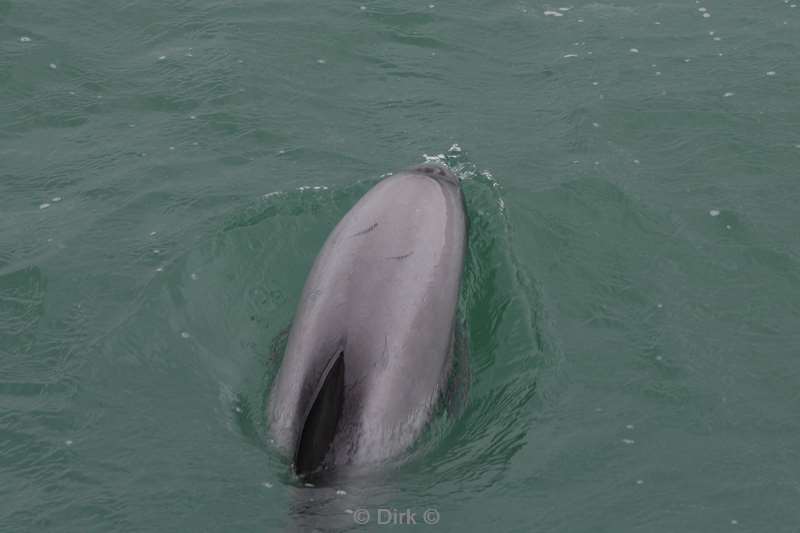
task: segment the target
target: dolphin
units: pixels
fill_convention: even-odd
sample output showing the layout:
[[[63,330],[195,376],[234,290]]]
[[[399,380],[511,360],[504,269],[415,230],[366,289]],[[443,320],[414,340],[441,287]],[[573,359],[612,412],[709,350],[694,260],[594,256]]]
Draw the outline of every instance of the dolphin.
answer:
[[[416,166],[382,179],[352,207],[328,236],[309,273],[290,330],[285,353],[271,391],[268,406],[269,428],[276,446],[292,458],[292,466],[297,476],[308,477],[347,465],[368,465],[393,460],[409,448],[424,430],[445,390],[453,368],[457,309],[465,253],[468,223],[459,178],[445,166],[430,163]]]

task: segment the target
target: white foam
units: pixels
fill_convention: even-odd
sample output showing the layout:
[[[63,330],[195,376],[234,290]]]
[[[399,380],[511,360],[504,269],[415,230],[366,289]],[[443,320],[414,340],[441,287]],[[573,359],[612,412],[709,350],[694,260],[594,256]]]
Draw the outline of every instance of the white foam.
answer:
[[[622,442],[627,445],[631,445],[635,443],[636,442],[632,439],[624,438],[626,439],[622,439]]]
[[[629,52],[630,51],[632,53],[639,53],[639,50],[636,48],[630,48]]]
[[[166,59],[166,56],[164,55],[160,56],[159,56],[158,60],[161,61],[162,61]]]
[[[57,69],[57,65],[53,63],[50,63],[49,66],[49,68],[53,69]]]
[[[553,11],[547,10],[549,11],[544,11],[544,15],[547,16],[549,16],[562,17],[563,15],[564,14],[558,11]]]
[[[263,482],[262,485],[263,486],[266,488],[272,488],[273,486],[273,484],[269,482]]]
[[[709,215],[713,217],[716,217],[720,215],[720,211],[717,209],[712,209],[709,211]]]
[[[157,233],[157,231],[152,231],[148,234],[151,236],[155,236]]]
[[[594,128],[598,128],[600,127],[599,123],[595,122],[592,123],[592,124]]]
[[[730,97],[735,95],[735,93],[731,92],[727,92],[723,94],[723,97]]]
[[[73,443],[73,441],[71,440],[66,440],[65,443],[67,446],[71,446]]]
[[[703,13],[703,17],[706,18],[710,18],[711,16],[711,14],[706,12],[707,13]]]
[[[766,75],[769,76],[775,76],[776,74],[776,72],[774,71],[770,71],[766,72]]]
[[[320,64],[325,64],[326,62],[326,60],[321,58],[319,59],[317,59],[317,63]]]
[[[191,273],[190,278],[191,276],[191,279],[196,281],[199,278],[197,274],[195,273]]]
[[[578,54],[566,54],[562,57],[565,58],[575,58],[579,57]]]
[[[643,480],[639,479],[636,482],[637,485],[641,485],[645,482]]]
[[[52,202],[56,203],[61,201],[63,197],[57,196],[51,199]]]
[[[185,339],[191,338],[189,337],[191,336],[188,332],[184,331],[185,332],[181,332],[181,337]]]
[[[19,39],[20,42],[31,42],[32,39],[30,37],[26,36],[21,36]]]
[[[49,203],[42,203],[41,205],[40,203],[39,209],[46,209],[50,207],[52,205]]]
[[[336,491],[336,494],[342,496],[340,495],[345,495],[347,494],[346,491],[340,489]]]

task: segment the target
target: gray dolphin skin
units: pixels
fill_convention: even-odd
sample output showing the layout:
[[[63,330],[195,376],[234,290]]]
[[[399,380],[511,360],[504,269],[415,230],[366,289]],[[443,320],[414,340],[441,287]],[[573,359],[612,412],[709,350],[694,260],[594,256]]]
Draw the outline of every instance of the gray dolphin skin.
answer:
[[[363,465],[381,462],[399,456],[420,436],[445,388],[453,366],[455,324],[466,242],[467,222],[459,179],[447,168],[434,164],[422,164],[383,179],[367,192],[333,229],[317,257],[305,284],[289,335],[287,347],[269,399],[268,413],[270,429],[276,446],[292,456],[294,471],[302,477],[347,465]]]

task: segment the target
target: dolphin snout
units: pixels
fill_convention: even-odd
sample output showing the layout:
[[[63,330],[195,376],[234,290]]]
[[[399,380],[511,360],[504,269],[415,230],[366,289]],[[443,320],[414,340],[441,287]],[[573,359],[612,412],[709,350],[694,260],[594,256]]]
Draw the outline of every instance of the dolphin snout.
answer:
[[[440,179],[456,185],[460,184],[458,178],[450,169],[443,165],[436,163],[427,163],[415,166],[408,169],[407,172],[415,174],[421,174],[429,176],[436,179]]]

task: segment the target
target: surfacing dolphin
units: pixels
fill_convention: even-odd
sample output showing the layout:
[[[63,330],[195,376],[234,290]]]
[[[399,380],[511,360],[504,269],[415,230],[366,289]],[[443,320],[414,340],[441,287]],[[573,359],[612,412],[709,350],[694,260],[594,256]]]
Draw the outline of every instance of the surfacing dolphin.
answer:
[[[289,335],[287,347],[268,402],[270,430],[277,446],[292,456],[294,471],[302,477],[345,465],[364,465],[392,459],[408,449],[425,427],[445,389],[452,369],[456,316],[466,242],[467,222],[459,179],[447,168],[434,164],[422,164],[381,180],[356,203],[327,238],[308,276]]]

